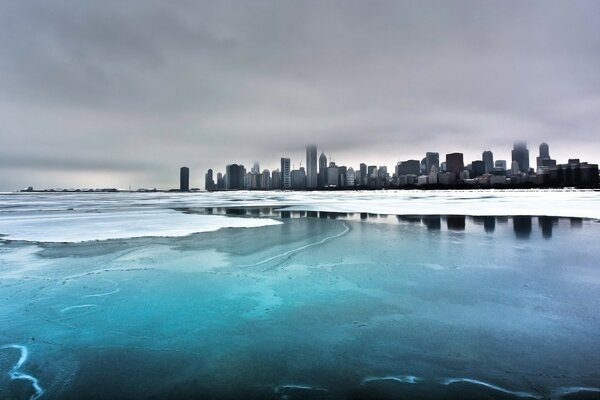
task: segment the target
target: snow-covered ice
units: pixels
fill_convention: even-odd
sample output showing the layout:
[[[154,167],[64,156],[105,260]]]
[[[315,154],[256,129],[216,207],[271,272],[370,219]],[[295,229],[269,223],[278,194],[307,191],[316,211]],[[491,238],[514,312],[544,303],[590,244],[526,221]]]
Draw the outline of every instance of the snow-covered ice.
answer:
[[[600,392],[600,308],[598,191],[482,191],[448,192],[392,191],[388,192],[251,193],[45,194],[0,195],[0,286],[0,399],[158,398],[285,399],[560,399],[591,398]]]

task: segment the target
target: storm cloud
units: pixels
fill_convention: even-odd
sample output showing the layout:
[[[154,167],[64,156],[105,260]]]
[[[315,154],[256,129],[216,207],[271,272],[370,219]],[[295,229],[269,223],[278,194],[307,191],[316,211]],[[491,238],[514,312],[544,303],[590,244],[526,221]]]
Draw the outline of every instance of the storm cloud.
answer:
[[[508,159],[513,140],[527,140],[533,158],[541,141],[549,142],[551,155],[561,163],[571,156],[598,163],[600,146],[600,2],[596,1],[228,1],[53,1],[9,0],[0,4],[0,190],[12,190],[31,185],[38,187],[177,187],[179,166],[191,167],[192,186],[200,187],[205,169],[224,170],[225,163],[261,161],[261,168],[276,168],[280,157],[289,156],[296,165],[303,161],[305,144],[314,143],[340,163],[355,166],[362,162],[392,167],[399,160],[424,157],[425,151],[464,152],[467,161],[480,157],[484,148],[493,150],[496,158]]]

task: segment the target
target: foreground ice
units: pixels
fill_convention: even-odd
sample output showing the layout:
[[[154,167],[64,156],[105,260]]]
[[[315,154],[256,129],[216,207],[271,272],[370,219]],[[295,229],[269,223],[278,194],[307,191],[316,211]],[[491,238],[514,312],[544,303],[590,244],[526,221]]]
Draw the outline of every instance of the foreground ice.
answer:
[[[207,232],[225,228],[248,228],[278,224],[281,222],[266,218],[231,218],[223,216],[191,215],[167,209],[158,209],[149,211],[141,210],[131,212],[125,211],[105,211],[90,212],[66,211],[58,212],[54,211],[35,213],[13,213],[0,216],[0,235],[4,235],[7,239],[40,242],[75,242],[99,240],[133,238],[153,236],[160,237],[166,236],[171,237],[184,236],[194,233]]]
[[[0,205],[0,221],[38,218],[40,228],[56,229],[54,221],[76,220],[69,228],[79,239],[95,231],[80,219],[90,215],[118,224],[117,215],[129,216],[122,230],[147,220],[148,215],[185,226],[192,220],[202,228],[213,218],[235,227],[185,235],[59,243],[0,240],[0,399],[195,399],[480,399],[592,399],[600,393],[600,279],[598,272],[600,224],[595,220],[546,216],[486,216],[392,215],[367,212],[371,192],[298,194],[274,193],[110,195],[6,195]],[[578,213],[592,217],[597,192],[559,192],[554,204],[572,204]],[[418,205],[404,193],[374,195],[380,211],[392,209],[395,201]],[[525,192],[495,201],[513,203],[544,198],[539,192]],[[353,216],[326,208],[349,209],[350,205],[363,212]],[[292,207],[319,207],[320,212],[286,211]],[[487,202],[492,210],[493,200],[455,200],[459,203]],[[259,226],[239,230],[251,221]],[[15,228],[5,222],[3,234]],[[142,227],[151,233],[156,222]],[[468,192],[464,197],[491,195]]]

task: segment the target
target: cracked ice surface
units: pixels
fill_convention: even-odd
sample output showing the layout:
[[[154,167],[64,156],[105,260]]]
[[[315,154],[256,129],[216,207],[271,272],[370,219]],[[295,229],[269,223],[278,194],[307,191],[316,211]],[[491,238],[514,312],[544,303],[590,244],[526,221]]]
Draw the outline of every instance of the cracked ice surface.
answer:
[[[445,210],[453,217],[385,215],[395,207],[406,207],[415,215],[421,193],[238,193],[204,194],[2,195],[0,219],[46,218],[42,228],[53,229],[54,221],[82,215],[127,215],[142,222],[155,213],[183,225],[189,216],[201,227],[207,217],[230,220],[242,227],[255,219],[260,225],[247,229],[219,229],[196,234],[60,243],[0,240],[0,399],[205,398],[236,399],[396,399],[400,398],[501,399],[594,398],[600,390],[600,281],[598,273],[600,226],[596,221],[553,217],[459,217],[456,204],[469,203],[476,212],[476,201],[486,202],[495,215],[505,202],[532,211],[547,192],[519,192],[494,200],[474,198],[494,194],[489,192],[459,192],[453,205],[430,207],[432,215]],[[594,217],[597,192],[548,192],[548,200],[556,209],[532,214]],[[362,220],[343,215],[295,213],[288,220],[268,208],[293,207],[312,210],[376,212]],[[249,211],[229,216],[206,214],[230,207],[243,207]],[[79,238],[92,231],[85,223],[71,226]],[[443,202],[441,193],[422,201]]]

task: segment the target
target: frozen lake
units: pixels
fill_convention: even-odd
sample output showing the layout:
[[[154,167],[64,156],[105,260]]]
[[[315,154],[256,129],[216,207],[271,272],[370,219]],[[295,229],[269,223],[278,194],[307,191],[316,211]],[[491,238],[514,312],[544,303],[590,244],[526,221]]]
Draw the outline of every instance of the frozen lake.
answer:
[[[309,193],[249,192],[226,193],[0,194],[0,399],[408,399],[600,399],[600,191],[481,191],[447,192],[390,191]]]

